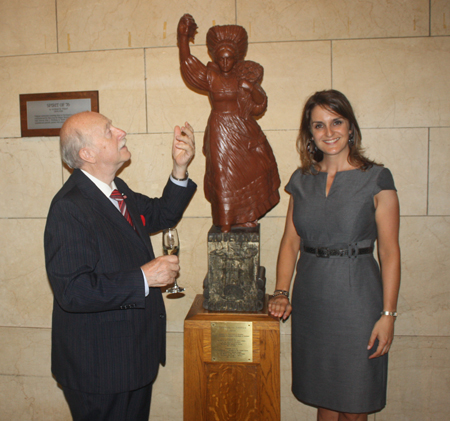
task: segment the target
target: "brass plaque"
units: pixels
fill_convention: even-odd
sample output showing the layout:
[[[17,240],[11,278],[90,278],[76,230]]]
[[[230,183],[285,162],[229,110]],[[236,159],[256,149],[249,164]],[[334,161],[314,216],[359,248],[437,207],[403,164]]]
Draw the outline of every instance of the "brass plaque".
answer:
[[[212,361],[217,362],[253,362],[253,348],[252,344],[253,334],[253,326],[252,322],[211,322],[211,351]]]

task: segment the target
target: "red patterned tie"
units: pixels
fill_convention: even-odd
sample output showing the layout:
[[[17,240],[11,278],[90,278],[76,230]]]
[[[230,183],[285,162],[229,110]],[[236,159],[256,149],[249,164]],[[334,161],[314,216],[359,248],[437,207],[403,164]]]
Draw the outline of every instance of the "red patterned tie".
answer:
[[[127,207],[123,197],[121,193],[116,189],[111,193],[110,197],[118,202],[119,207],[122,214],[130,224],[134,229],[134,226],[130,215],[127,209]]]

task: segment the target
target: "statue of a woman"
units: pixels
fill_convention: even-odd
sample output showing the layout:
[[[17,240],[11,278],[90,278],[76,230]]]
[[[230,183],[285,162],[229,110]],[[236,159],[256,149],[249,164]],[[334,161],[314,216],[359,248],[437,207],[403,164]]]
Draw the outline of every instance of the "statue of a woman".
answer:
[[[208,92],[212,107],[204,137],[203,152],[206,158],[206,171],[204,181],[205,197],[211,204],[214,225],[221,227],[222,232],[229,232],[232,226],[248,227],[256,226],[257,220],[278,203],[280,198],[278,191],[280,184],[277,165],[271,148],[264,134],[254,117],[262,114],[267,109],[267,97],[260,85],[263,75],[263,68],[257,63],[244,60],[248,44],[247,33],[243,27],[236,25],[214,26],[207,32],[207,47],[214,62],[209,62],[206,66],[190,53],[189,40],[194,37],[197,26],[192,16],[186,14],[180,20],[178,27],[178,42],[182,75],[188,84],[195,88]]]

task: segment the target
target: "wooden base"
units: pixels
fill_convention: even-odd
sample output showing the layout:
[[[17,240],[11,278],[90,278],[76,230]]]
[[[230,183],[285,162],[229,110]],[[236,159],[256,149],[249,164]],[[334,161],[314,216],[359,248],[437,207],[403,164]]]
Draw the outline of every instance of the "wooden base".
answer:
[[[184,421],[280,421],[280,329],[278,320],[268,315],[267,308],[268,295],[263,310],[251,313],[223,312],[214,312],[203,309],[203,295],[197,295],[185,320],[184,327]],[[252,362],[212,362],[211,335],[211,322],[232,322],[252,322]]]

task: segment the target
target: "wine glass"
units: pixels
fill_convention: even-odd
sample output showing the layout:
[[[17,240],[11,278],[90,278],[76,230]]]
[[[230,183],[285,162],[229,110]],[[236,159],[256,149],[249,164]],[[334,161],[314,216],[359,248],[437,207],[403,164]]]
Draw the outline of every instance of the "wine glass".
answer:
[[[178,234],[176,228],[171,228],[163,230],[163,253],[166,255],[177,255],[178,257],[179,251],[179,246],[180,246]],[[166,292],[169,294],[176,294],[185,291],[185,288],[178,286],[176,278],[172,287],[167,289]]]

